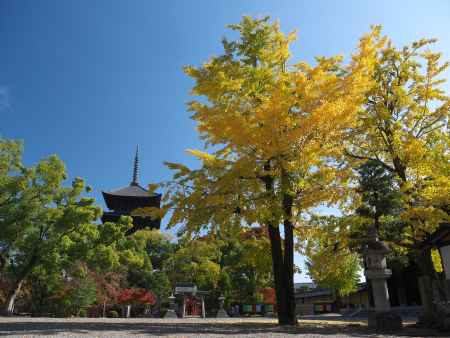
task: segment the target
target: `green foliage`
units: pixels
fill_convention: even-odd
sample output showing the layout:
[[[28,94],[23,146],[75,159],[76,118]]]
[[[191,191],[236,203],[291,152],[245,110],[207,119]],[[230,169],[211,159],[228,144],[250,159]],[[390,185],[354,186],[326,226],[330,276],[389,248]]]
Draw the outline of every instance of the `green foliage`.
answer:
[[[54,155],[41,161],[33,167],[25,168],[21,163],[21,149],[19,143],[0,139],[0,161],[1,165],[0,180],[0,225],[3,230],[0,235],[2,269],[13,280],[11,294],[20,292],[21,286],[35,268],[44,264],[52,266],[68,267],[73,260],[83,258],[92,250],[99,235],[98,229],[93,222],[100,216],[101,209],[94,205],[94,200],[81,196],[85,191],[84,181],[80,178],[75,178],[67,188],[63,183],[67,176],[64,164]],[[8,311],[12,310],[13,303],[8,304]]]
[[[81,317],[87,317],[87,313],[86,309],[80,309],[78,312],[78,316]]]
[[[169,277],[173,286],[177,282],[194,282],[199,288],[208,290],[216,287],[219,279],[220,271],[220,266],[218,263],[220,252],[215,244],[207,241],[198,240],[196,241],[186,241],[180,245],[180,248],[171,256],[170,256],[165,265]]]
[[[359,279],[359,273],[361,270],[361,259],[357,252],[352,251],[349,246],[349,231],[346,217],[339,218],[339,217],[330,216],[328,217],[314,217],[310,222],[311,228],[309,232],[308,240],[304,243],[303,252],[307,256],[306,264],[309,276],[319,287],[329,288],[342,297],[356,290]]]
[[[375,227],[379,238],[389,244],[392,250],[389,258],[399,261],[408,259],[405,255],[407,253],[402,246],[402,232],[405,225],[400,216],[405,206],[400,188],[396,182],[394,173],[390,171],[378,161],[369,160],[361,165],[356,170],[358,174],[358,185],[356,189],[357,194],[354,199],[353,204],[355,211],[351,216],[346,218],[349,226],[351,226],[351,233],[352,241],[351,245],[354,249],[361,250],[362,246],[366,244],[369,228]]]
[[[146,250],[155,235],[149,231],[144,230],[127,237],[124,232],[131,227],[131,217],[124,217],[117,223],[95,224],[102,211],[91,198],[84,197],[88,190],[82,178],[75,178],[69,186],[64,185],[67,175],[63,162],[55,156],[51,156],[30,167],[23,166],[21,162],[22,145],[18,142],[0,139],[0,226],[3,230],[0,234],[0,267],[2,275],[8,279],[10,287],[6,293],[7,311],[12,312],[15,299],[23,293],[24,298],[30,293],[38,300],[29,299],[32,311],[41,312],[56,311],[61,314],[76,314],[78,310],[95,302],[97,292],[101,299],[113,299],[117,284],[112,287],[108,279],[112,272],[123,273],[138,271],[144,275],[153,272],[151,258]],[[101,294],[95,285],[108,288],[111,295]],[[58,299],[58,308],[52,309],[49,299]],[[70,290],[65,287],[76,281],[80,282]],[[106,278],[98,278],[101,274]]]
[[[118,312],[114,310],[112,310],[108,312],[108,317],[113,318],[118,318],[119,316]]]
[[[220,235],[219,243],[221,254],[220,262],[221,268],[221,275],[219,280],[220,290],[229,301],[241,302],[244,301],[251,303],[255,301],[259,290],[266,287],[273,287],[273,283],[272,264],[270,252],[270,243],[264,228],[248,228],[237,232],[229,231]]]
[[[377,161],[369,160],[356,169],[359,175],[358,181],[359,185],[357,189],[361,196],[361,206],[357,207],[357,212],[359,215],[369,217],[376,220],[383,216],[395,214],[400,214],[402,204],[401,201],[401,195],[398,187],[395,186],[394,173],[390,172],[382,165]]]
[[[53,311],[58,315],[62,316],[79,315],[80,311],[96,302],[96,284],[89,278],[72,278],[61,285],[61,288],[53,298]]]

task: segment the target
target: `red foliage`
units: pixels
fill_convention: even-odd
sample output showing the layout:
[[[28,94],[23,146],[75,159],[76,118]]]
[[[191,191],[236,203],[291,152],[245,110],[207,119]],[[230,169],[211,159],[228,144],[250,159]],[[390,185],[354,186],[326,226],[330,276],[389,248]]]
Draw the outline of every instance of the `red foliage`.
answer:
[[[141,288],[130,288],[122,290],[118,297],[118,304],[143,304],[152,305],[156,304],[156,299],[155,295],[151,292]]]

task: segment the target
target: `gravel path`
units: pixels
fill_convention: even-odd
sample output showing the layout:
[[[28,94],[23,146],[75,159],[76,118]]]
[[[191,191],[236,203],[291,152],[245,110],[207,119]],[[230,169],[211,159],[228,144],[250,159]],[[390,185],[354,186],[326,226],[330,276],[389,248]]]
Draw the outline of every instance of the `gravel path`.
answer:
[[[407,336],[422,337],[438,336],[433,332],[423,331],[407,327],[395,335],[379,335],[368,329],[364,321],[320,320],[301,320],[299,327],[280,327],[276,325],[276,320],[264,318],[194,319],[186,319],[120,318],[116,319],[108,318],[41,318],[19,317],[0,317],[0,336],[19,337],[47,336],[54,337],[122,337],[126,336],[157,337],[277,337],[325,337],[329,338],[342,337],[403,337]]]

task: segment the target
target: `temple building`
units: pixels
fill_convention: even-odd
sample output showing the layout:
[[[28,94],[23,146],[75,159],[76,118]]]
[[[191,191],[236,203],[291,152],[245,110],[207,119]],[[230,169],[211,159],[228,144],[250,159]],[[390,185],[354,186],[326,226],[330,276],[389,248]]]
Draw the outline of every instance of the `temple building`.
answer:
[[[139,165],[139,156],[138,149],[137,147],[134,161],[133,174],[132,180],[129,186],[125,187],[109,192],[102,192],[105,203],[109,211],[104,211],[102,218],[102,222],[117,222],[121,216],[131,216],[133,220],[133,227],[127,231],[127,235],[131,234],[138,230],[146,228],[149,229],[159,229],[161,221],[160,219],[153,219],[149,217],[136,216],[132,216],[133,211],[140,208],[151,207],[160,208],[161,194],[157,194],[151,193],[146,189],[139,185],[138,181]]]

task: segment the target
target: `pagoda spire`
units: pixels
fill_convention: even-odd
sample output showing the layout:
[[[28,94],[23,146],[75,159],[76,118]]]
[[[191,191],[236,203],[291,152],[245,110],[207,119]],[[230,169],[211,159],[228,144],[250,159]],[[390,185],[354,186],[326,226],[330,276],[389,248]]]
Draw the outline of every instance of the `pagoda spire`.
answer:
[[[139,153],[138,144],[136,147],[136,151],[134,160],[133,177],[132,181],[130,185],[133,186],[137,186],[138,184],[139,165]]]

